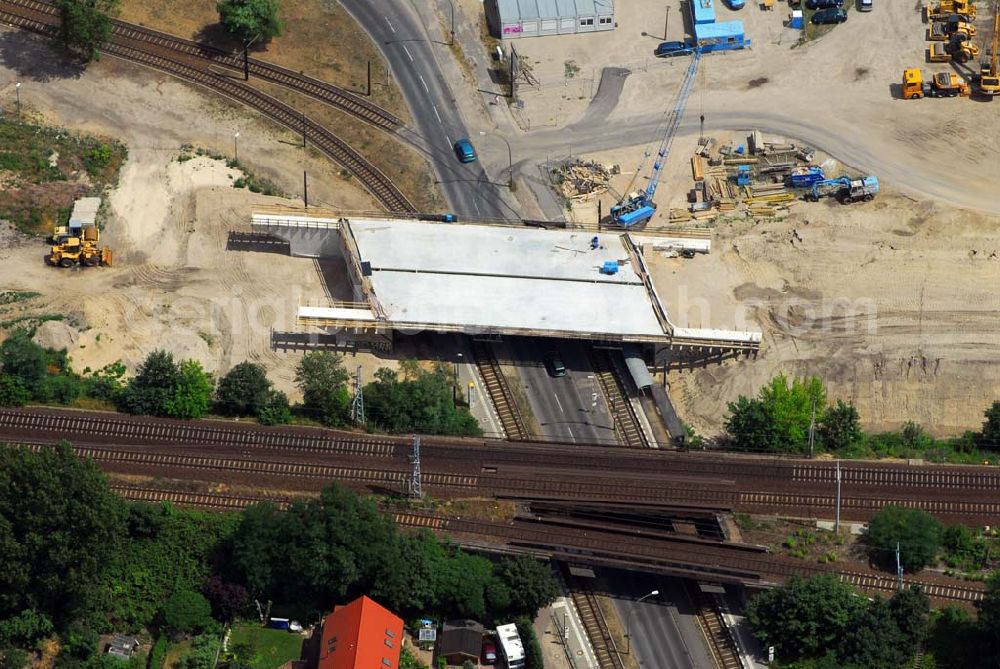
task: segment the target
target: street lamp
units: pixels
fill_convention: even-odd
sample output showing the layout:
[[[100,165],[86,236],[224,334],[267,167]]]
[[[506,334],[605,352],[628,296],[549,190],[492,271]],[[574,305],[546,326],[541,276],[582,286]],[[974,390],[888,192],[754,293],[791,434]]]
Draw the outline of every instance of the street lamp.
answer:
[[[21,116],[21,107],[20,103],[19,90],[21,86],[21,82],[16,82],[15,85],[16,101],[16,105],[18,120]]]
[[[627,617],[626,632],[625,636],[627,644],[626,654],[630,654],[630,621],[636,605],[637,605],[646,599],[650,597],[659,595],[659,590],[653,590],[637,600],[630,606],[629,612]]]
[[[238,130],[234,135],[234,162],[238,162],[238,139],[240,134]]]
[[[454,4],[453,0],[449,0],[451,13],[450,41],[449,46],[454,46],[455,30],[455,11]]]
[[[508,188],[513,191],[512,153],[512,150],[508,140],[504,137],[498,134],[493,135],[503,140],[508,149],[508,167],[509,175]],[[482,136],[486,136],[488,133],[483,130],[478,133]]]

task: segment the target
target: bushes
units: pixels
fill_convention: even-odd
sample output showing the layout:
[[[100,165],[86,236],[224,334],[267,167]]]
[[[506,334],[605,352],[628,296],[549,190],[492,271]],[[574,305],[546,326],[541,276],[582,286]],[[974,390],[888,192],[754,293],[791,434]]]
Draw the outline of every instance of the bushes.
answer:
[[[201,632],[210,626],[212,609],[208,601],[202,594],[189,590],[176,590],[164,605],[160,614],[162,624],[165,629],[172,632],[189,633]]]
[[[934,517],[922,510],[889,505],[873,516],[869,523],[867,538],[872,558],[884,566],[894,570],[897,545],[899,546],[900,561],[905,571],[909,573],[915,572],[935,562],[941,543],[941,525]]]
[[[140,367],[136,375],[129,381],[121,395],[121,408],[129,413],[190,419],[202,417],[211,405],[214,382],[197,361],[186,360],[178,364],[170,353],[157,349],[149,354]]]
[[[544,669],[544,658],[540,644],[536,634],[531,620],[527,618],[521,618],[516,621],[518,633],[523,645],[525,653],[525,669]]]
[[[169,645],[169,641],[165,636],[161,636],[156,641],[152,648],[149,659],[149,669],[164,669],[167,652]]]
[[[274,390],[262,366],[252,362],[244,362],[235,366],[224,376],[220,379],[216,392],[217,405],[220,412],[232,415],[247,415],[256,416],[263,425],[285,424],[291,421],[291,413],[287,396],[282,392]]]
[[[455,406],[453,388],[444,367],[439,366],[433,371],[424,370],[413,361],[405,361],[401,366],[402,378],[395,372],[384,367],[375,373],[376,381],[365,386],[365,397],[368,419],[375,426],[390,432],[412,432],[467,436],[477,436],[482,434],[480,427],[468,410]]]

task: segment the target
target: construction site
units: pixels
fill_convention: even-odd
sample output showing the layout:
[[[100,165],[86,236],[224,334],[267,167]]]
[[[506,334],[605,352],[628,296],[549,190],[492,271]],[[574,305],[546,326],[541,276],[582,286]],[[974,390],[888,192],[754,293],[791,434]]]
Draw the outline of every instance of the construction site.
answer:
[[[25,122],[123,143],[129,150],[114,183],[97,188],[75,167],[73,204],[30,236],[12,218],[0,230],[6,273],[1,337],[29,324],[36,342],[67,353],[75,370],[96,370],[121,361],[131,373],[154,348],[197,362],[217,378],[245,360],[258,363],[293,404],[302,398],[295,371],[306,350],[342,353],[354,404],[379,369],[405,369],[404,360],[447,371],[452,403],[470,411],[482,430],[479,439],[426,439],[426,487],[443,500],[488,499],[509,515],[488,520],[421,510],[399,513],[400,524],[451,533],[470,546],[519,551],[569,565],[565,611],[576,611],[594,657],[588,669],[634,669],[669,650],[685,668],[683,631],[671,642],[651,628],[635,635],[638,654],[620,653],[635,597],[602,612],[585,570],[631,570],[711,585],[682,595],[698,617],[705,652],[720,668],[759,666],[726,613],[727,587],[769,589],[796,575],[832,574],[869,592],[892,593],[896,581],[859,562],[814,564],[743,540],[733,515],[789,516],[811,528],[841,514],[841,468],[831,462],[724,455],[727,407],[779,377],[821,379],[829,398],[855,406],[861,428],[872,434],[918,424],[927,435],[949,437],[981,429],[985,409],[1000,395],[997,169],[1000,165],[998,50],[1000,5],[944,0],[914,5],[882,0],[817,7],[815,2],[585,2],[563,17],[563,3],[430,2],[411,7],[347,0],[335,11],[315,0],[291,3],[287,34],[256,50],[223,45],[201,29],[219,18],[205,3],[125,2],[98,62],[70,65],[49,44],[59,35],[59,11],[41,0],[0,0],[0,80],[4,122]],[[421,475],[419,437],[370,435],[314,429],[204,426],[106,417],[37,408],[0,413],[5,438],[73,439],[112,476],[121,495],[219,510],[270,498],[286,506],[336,477],[365,492],[410,498]],[[996,525],[992,473],[903,462],[848,466],[844,520],[856,531],[892,499],[954,522]],[[983,588],[936,572],[906,581],[930,589],[936,600],[972,607]],[[52,184],[26,182],[1,149],[0,191],[41,198]],[[545,659],[559,669],[574,666],[568,643]],[[55,150],[41,157],[55,170],[61,159]]]

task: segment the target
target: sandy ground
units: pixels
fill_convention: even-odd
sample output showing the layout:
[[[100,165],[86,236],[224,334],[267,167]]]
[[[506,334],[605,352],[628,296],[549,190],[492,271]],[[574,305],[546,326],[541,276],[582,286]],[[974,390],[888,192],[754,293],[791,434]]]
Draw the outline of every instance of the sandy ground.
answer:
[[[296,203],[257,195],[231,187],[236,171],[205,157],[179,162],[180,146],[187,143],[232,156],[234,130],[239,129],[239,159],[289,193],[301,193],[302,169],[310,171],[310,201],[348,209],[374,209],[374,202],[357,185],[339,177],[335,165],[300,148],[294,136],[235,106],[164,76],[110,59],[92,65],[83,73],[60,69],[46,47],[14,31],[0,33],[0,53],[8,55],[17,50],[21,58],[2,60],[0,80],[20,77],[22,104],[43,122],[121,139],[130,151],[117,188],[108,195],[109,213],[102,240],[115,250],[115,267],[83,271],[50,269],[42,260],[47,247],[39,241],[17,240],[5,245],[2,289],[39,291],[43,295],[30,304],[37,312],[70,315],[71,331],[47,324],[48,335],[67,342],[76,369],[95,368],[120,359],[133,369],[153,348],[164,348],[183,358],[195,358],[217,374],[246,359],[264,364],[280,389],[293,392],[293,375],[299,354],[270,351],[270,330],[296,330],[295,313],[300,303],[340,289],[337,285],[325,286],[314,262],[279,255],[225,250],[229,230],[248,230],[250,209],[254,203]],[[362,360],[366,377],[384,363],[367,355],[347,359],[350,368]]]
[[[716,227],[712,254],[689,260],[653,258],[656,284],[678,326],[762,329],[764,346],[757,360],[730,362],[670,375],[671,392],[684,419],[708,434],[722,429],[725,403],[754,392],[773,374],[819,374],[827,381],[831,397],[854,400],[868,429],[893,428],[911,418],[938,435],[980,428],[984,408],[1000,394],[999,337],[994,326],[1000,271],[996,190],[1000,136],[992,130],[1000,119],[1000,105],[969,99],[905,101],[896,98],[903,68],[918,66],[927,71],[947,71],[948,65],[925,63],[924,25],[914,3],[882,1],[870,15],[851,11],[849,22],[812,43],[798,44],[799,32],[783,27],[789,7],[779,2],[774,12],[762,12],[754,3],[735,13],[716,1],[718,20],[743,19],[752,49],[704,56],[688,109],[688,119],[706,114],[706,135],[725,134],[720,128],[761,128],[767,135],[809,135],[813,144],[860,173],[877,164],[884,194],[867,205],[797,204],[785,219],[761,224],[733,218]],[[616,128],[650,122],[668,109],[688,61],[652,58],[668,15],[667,39],[684,38],[686,6],[644,0],[617,4],[615,32],[520,39],[513,44],[531,63],[538,86],[520,88],[525,107],[514,115],[520,130],[545,132],[584,121],[603,66],[618,66],[631,70],[605,126]],[[689,160],[697,135],[688,127],[678,137],[657,196],[660,220],[671,207],[684,207],[686,191],[692,187]],[[633,173],[650,168],[642,153],[655,148],[659,136],[651,136],[638,145],[583,157],[620,165],[625,176],[615,184],[623,190]],[[978,22],[981,38],[989,32],[992,16],[984,9]],[[596,205],[577,209],[576,219],[590,222]],[[614,198],[604,197],[605,213]]]

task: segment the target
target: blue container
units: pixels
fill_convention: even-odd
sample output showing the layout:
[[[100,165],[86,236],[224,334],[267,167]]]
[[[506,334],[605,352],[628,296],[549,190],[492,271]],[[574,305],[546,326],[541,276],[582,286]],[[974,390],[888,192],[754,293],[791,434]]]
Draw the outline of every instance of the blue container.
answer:
[[[605,261],[602,267],[601,272],[608,275],[614,275],[618,273],[619,269],[619,265],[617,261]]]
[[[803,168],[790,174],[788,181],[789,186],[793,188],[810,188],[816,183],[825,179],[825,175],[821,167],[812,166],[807,168]]]

